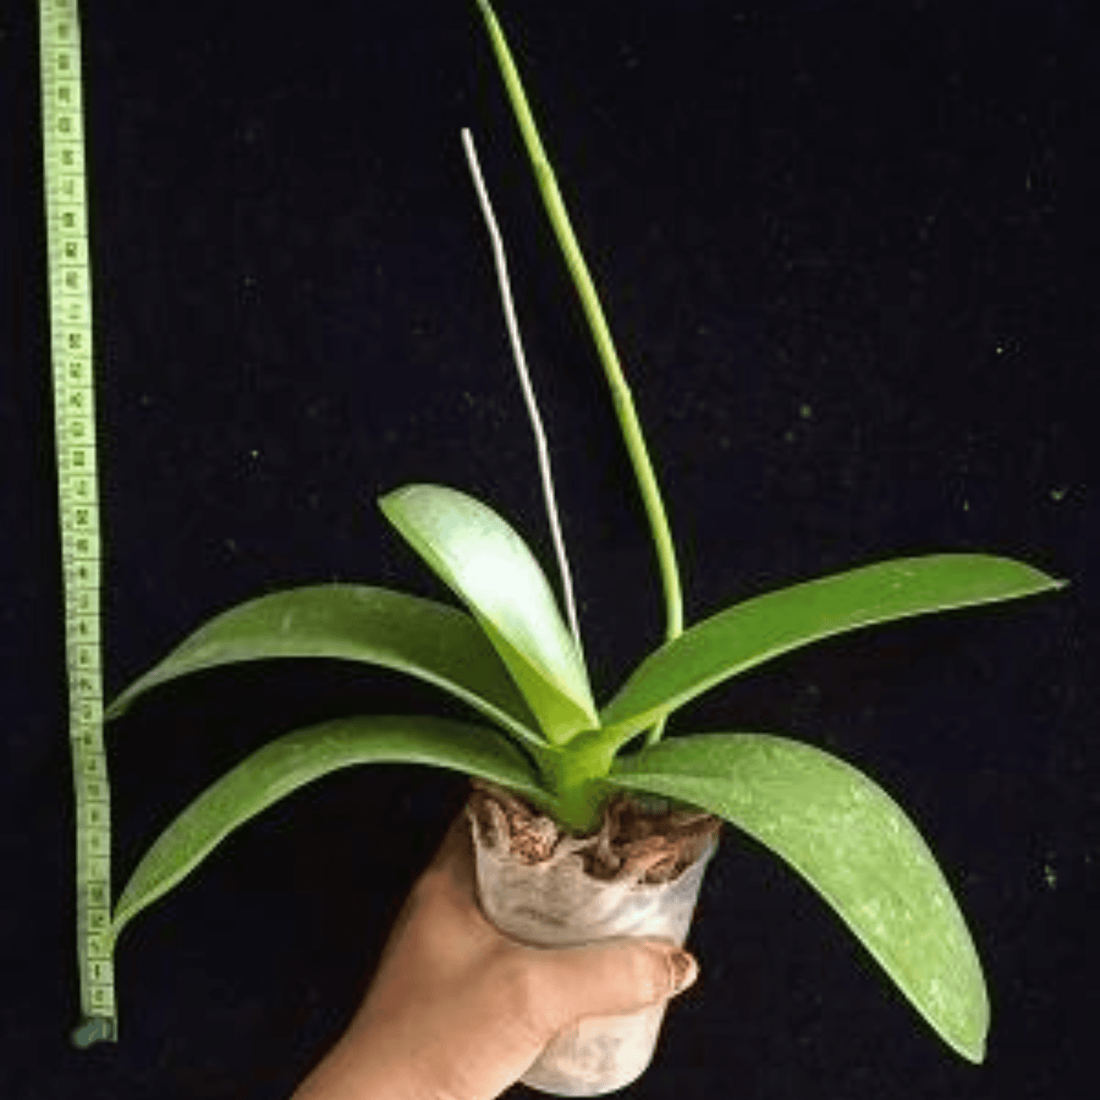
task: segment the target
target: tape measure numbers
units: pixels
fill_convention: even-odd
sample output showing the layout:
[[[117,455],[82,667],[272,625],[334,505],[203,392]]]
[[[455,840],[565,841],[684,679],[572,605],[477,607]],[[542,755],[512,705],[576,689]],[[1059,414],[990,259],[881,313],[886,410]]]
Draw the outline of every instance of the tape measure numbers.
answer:
[[[80,33],[76,0],[39,0],[44,160],[52,372],[64,594],[70,737],[76,809],[76,924],[82,1022],[72,1032],[73,1043],[81,1047],[118,1037],[110,924],[110,794],[104,747],[100,601],[101,559],[94,394],[91,288],[85,171]]]

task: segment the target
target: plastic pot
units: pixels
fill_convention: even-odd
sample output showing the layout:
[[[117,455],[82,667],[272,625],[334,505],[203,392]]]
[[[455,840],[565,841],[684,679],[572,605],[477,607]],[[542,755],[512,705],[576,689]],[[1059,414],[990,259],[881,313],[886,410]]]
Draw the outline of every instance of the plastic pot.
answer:
[[[529,945],[549,947],[585,944],[617,936],[661,936],[683,945],[692,920],[706,865],[717,849],[720,820],[701,813],[647,812],[639,800],[624,795],[609,809],[600,832],[584,839],[571,837],[516,796],[488,784],[477,782],[466,808],[474,843],[479,900],[485,914],[501,931]],[[642,1075],[652,1058],[666,1007],[664,1002],[630,1015],[589,1017],[557,1034],[521,1080],[530,1087],[559,1096],[593,1096],[620,1089]]]

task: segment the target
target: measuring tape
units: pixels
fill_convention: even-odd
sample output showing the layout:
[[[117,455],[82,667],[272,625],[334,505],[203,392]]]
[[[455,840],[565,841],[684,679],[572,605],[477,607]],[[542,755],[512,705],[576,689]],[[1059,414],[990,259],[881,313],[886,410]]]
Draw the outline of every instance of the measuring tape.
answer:
[[[82,1022],[72,1031],[72,1042],[81,1047],[118,1037],[110,924],[110,798],[104,744],[100,609],[101,565],[93,370],[91,280],[89,264],[80,41],[77,0],[39,0],[44,158],[52,370],[62,554],[71,747],[76,807],[76,924]]]

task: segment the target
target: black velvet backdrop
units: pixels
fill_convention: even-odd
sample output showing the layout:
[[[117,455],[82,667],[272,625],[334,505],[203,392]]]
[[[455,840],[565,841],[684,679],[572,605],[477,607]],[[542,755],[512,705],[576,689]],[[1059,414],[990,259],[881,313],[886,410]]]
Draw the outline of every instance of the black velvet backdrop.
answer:
[[[974,1069],[939,1042],[807,886],[730,826],[708,874],[690,940],[703,977],[671,1010],[654,1065],[627,1097],[974,1100],[1087,1096],[1100,975],[1089,939],[1097,911],[1096,593],[1087,540],[1097,532],[1089,382],[1097,364],[1096,47],[1077,4],[1055,2],[499,2],[633,387],[679,547],[689,622],[768,588],[897,554],[974,549],[1015,555],[1073,582],[1057,596],[862,633],[785,658],[707,695],[675,717],[669,732],[747,729],[789,733],[840,754],[884,784],[920,825],[958,895],[985,963],[994,1008],[988,1062]],[[504,335],[490,255],[458,141],[461,125],[473,128],[510,248],[519,308],[552,449],[595,689],[602,700],[662,634],[659,588],[644,521],[596,360],[547,226],[472,1],[418,0],[301,4],[84,2],[106,584],[104,600],[108,692],[115,692],[207,616],[239,600],[291,585],[340,578],[449,599],[380,515],[375,497],[410,481],[440,481],[483,497],[512,521],[551,566],[531,437]],[[0,914],[0,1094],[5,1100],[282,1099],[338,1034],[361,995],[400,903],[466,796],[463,777],[412,765],[354,769],[316,783],[256,818],[126,931],[116,953],[122,1041],[80,1052],[67,1046],[77,995],[72,925],[74,863],[48,380],[34,5],[15,2],[0,13],[2,379],[0,386],[3,908]],[[198,677],[159,692],[109,730],[116,891],[156,833],[208,783],[266,740],[307,721],[354,712],[464,713],[441,694],[398,676],[324,664],[266,666]]]

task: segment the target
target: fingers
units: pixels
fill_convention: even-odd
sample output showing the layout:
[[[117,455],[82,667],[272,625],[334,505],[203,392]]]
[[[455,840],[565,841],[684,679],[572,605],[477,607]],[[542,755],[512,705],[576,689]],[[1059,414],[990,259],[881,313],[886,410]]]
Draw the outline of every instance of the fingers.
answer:
[[[689,987],[698,977],[698,966],[693,957],[670,941],[654,938],[615,938],[599,944],[549,950],[531,948],[525,961],[529,969],[530,1015],[534,1023],[549,1037],[581,1017],[628,1014],[659,1003]]]

